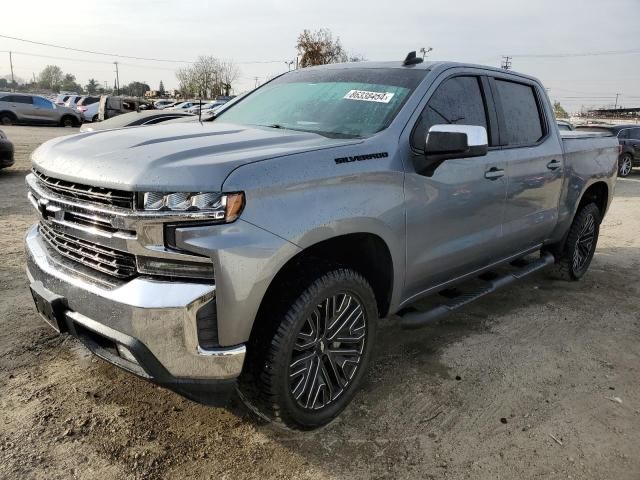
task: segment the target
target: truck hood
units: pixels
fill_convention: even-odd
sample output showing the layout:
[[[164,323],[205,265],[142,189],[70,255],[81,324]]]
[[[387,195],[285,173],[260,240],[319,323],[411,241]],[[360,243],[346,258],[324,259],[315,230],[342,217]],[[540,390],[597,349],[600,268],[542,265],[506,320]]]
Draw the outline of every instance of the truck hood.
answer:
[[[32,155],[32,165],[38,170],[52,177],[84,184],[130,191],[220,191],[225,179],[231,171],[242,165],[267,159],[309,151],[359,143],[361,139],[333,139],[311,133],[269,128],[244,126],[225,123],[204,123],[192,122],[127,128],[85,133],[53,139],[40,146]]]

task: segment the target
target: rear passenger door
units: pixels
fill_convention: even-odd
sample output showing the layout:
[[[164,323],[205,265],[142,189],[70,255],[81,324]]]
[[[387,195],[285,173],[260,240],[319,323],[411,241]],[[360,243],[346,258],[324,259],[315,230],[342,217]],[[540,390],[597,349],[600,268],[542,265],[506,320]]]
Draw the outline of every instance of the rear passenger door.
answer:
[[[9,103],[9,108],[16,116],[19,121],[34,121],[35,113],[32,103],[32,97],[27,95],[10,95],[3,100]]]
[[[561,141],[557,129],[552,127],[554,118],[538,85],[532,81],[496,76],[489,79],[498,117],[500,150],[498,154],[507,164],[508,187],[504,213],[503,232],[503,242],[511,255],[540,244],[549,237],[557,222],[559,202],[564,168]]]

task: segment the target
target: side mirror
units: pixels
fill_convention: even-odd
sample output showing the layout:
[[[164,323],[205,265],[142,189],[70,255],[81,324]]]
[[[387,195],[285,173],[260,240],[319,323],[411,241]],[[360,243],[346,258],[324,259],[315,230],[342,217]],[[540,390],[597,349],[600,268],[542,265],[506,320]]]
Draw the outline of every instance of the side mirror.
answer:
[[[482,126],[461,125],[449,124],[432,125],[426,136],[425,153],[427,157],[437,157],[441,160],[456,158],[462,158],[480,156],[486,155],[488,151],[488,138],[486,128]]]

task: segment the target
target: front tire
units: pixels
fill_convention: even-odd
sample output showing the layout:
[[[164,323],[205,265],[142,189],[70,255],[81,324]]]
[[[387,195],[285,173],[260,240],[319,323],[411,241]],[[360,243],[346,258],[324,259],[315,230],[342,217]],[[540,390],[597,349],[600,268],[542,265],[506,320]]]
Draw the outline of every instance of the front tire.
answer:
[[[596,204],[590,203],[581,208],[576,215],[570,228],[563,250],[557,259],[555,266],[555,273],[557,277],[566,280],[575,281],[580,279],[585,274],[589,267],[595,252],[599,235],[599,231],[601,220],[601,214],[599,209]]]
[[[618,177],[627,177],[631,173],[633,165],[633,156],[629,153],[625,153],[620,156],[619,162]]]
[[[260,342],[269,342],[265,349],[251,362],[257,371],[251,373],[251,385],[241,381],[240,392],[242,397],[254,411],[264,418],[290,428],[308,430],[325,425],[338,416],[348,405],[359,388],[371,359],[375,338],[378,314],[375,296],[368,282],[357,272],[347,269],[336,269],[316,276],[288,307],[282,317],[273,319],[272,338],[261,338]]]

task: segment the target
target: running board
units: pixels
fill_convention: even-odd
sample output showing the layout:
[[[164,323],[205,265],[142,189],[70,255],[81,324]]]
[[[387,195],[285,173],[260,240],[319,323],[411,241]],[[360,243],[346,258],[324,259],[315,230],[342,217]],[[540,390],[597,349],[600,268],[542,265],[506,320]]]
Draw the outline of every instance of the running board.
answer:
[[[411,310],[401,315],[400,326],[409,329],[419,328],[439,319],[460,308],[501,288],[511,284],[554,263],[555,259],[551,253],[547,252],[538,259],[531,261],[520,259],[510,263],[518,270],[500,275],[490,271],[476,277],[487,284],[468,292],[458,292],[454,290],[445,290],[439,294],[449,298],[445,303],[439,304],[425,311],[419,311]]]

